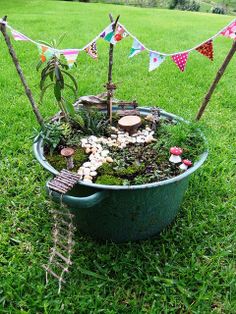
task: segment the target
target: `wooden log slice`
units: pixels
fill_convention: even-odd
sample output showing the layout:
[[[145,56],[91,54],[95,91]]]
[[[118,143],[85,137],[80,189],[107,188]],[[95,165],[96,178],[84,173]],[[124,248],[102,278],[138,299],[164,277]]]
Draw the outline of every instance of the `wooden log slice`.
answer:
[[[119,127],[125,131],[127,131],[130,135],[136,133],[138,128],[141,124],[141,118],[139,116],[135,116],[129,115],[131,116],[125,116],[120,119],[119,119],[118,123]]]

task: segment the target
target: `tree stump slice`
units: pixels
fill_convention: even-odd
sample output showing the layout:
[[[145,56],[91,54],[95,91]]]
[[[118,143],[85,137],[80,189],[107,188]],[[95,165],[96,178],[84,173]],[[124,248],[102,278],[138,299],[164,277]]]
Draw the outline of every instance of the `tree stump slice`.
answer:
[[[118,124],[121,129],[128,132],[131,135],[137,132],[138,127],[141,125],[141,118],[139,116],[135,116],[129,115],[131,116],[125,116],[120,119],[119,118]]]

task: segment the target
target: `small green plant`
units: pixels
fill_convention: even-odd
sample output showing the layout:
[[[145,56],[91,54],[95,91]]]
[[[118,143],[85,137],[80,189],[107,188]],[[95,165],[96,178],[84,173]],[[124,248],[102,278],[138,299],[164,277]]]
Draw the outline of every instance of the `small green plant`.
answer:
[[[45,123],[41,130],[40,134],[43,139],[44,143],[46,147],[49,151],[50,155],[52,155],[53,151],[57,148],[63,137],[63,128],[60,122],[55,122],[53,123]]]
[[[53,89],[55,98],[60,109],[64,115],[68,123],[69,121],[69,117],[73,117],[75,113],[74,107],[70,102],[66,100],[63,94],[66,88],[70,90],[74,95],[76,100],[77,95],[78,87],[77,83],[73,75],[68,72],[69,66],[61,60],[61,56],[55,52],[51,57],[47,61],[46,52],[41,55],[41,60],[36,67],[38,71],[41,66],[45,64],[45,65],[41,72],[40,88],[41,92],[40,99],[42,103],[45,94],[49,89]],[[57,45],[55,39],[51,44],[49,43],[41,42],[43,46],[41,47],[50,47],[55,50],[62,39],[62,36]]]
[[[96,108],[84,108],[77,111],[76,111],[75,115],[73,118],[74,124],[75,122],[77,126],[84,134],[89,135],[96,135],[100,136],[109,134],[108,133],[108,128],[109,120],[107,120],[107,118],[106,114]]]

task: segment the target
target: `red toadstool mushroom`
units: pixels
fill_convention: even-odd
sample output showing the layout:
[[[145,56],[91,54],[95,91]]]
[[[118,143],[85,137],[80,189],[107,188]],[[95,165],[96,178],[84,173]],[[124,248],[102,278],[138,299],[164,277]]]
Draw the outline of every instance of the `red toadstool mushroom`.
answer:
[[[179,163],[181,162],[181,158],[180,156],[182,153],[183,152],[181,148],[177,147],[171,147],[170,150],[171,155],[169,159],[170,162],[175,163]]]
[[[185,170],[189,169],[187,168],[192,166],[192,162],[190,160],[186,159],[184,159],[183,161],[182,159],[182,163],[179,167],[180,169],[185,171]]]

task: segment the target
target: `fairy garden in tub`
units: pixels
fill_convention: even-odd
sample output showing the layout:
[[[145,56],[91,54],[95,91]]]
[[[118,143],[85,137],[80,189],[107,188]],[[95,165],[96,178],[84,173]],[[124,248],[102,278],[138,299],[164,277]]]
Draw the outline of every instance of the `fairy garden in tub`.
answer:
[[[106,112],[93,106],[79,104],[75,106],[75,114],[67,122],[63,119],[50,122],[47,127],[42,133],[44,140],[44,153],[47,160],[53,167],[59,171],[66,168],[78,174],[83,182],[100,184],[117,185],[135,185],[155,182],[172,178],[180,174],[193,165],[204,151],[205,147],[204,140],[195,125],[169,118],[162,117],[159,108],[153,108],[148,115],[141,115],[138,108],[129,110],[117,109],[112,115],[112,125],[108,118]]]

